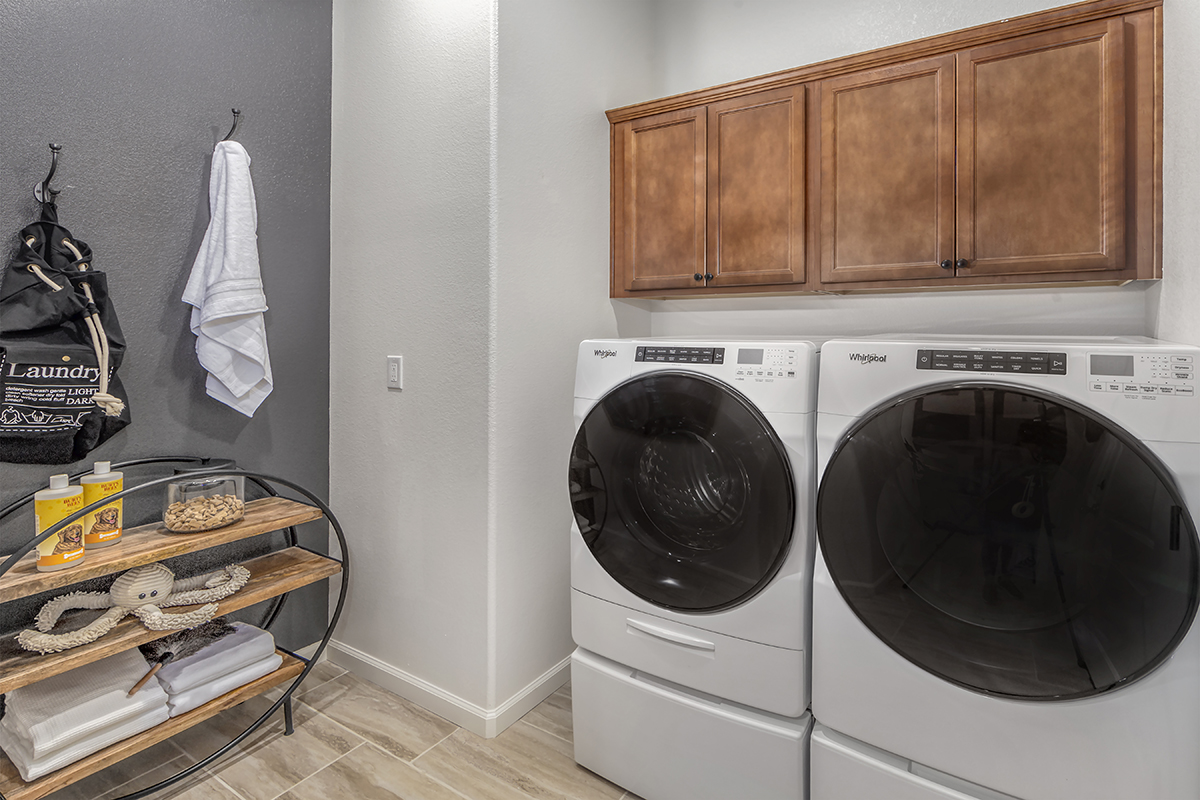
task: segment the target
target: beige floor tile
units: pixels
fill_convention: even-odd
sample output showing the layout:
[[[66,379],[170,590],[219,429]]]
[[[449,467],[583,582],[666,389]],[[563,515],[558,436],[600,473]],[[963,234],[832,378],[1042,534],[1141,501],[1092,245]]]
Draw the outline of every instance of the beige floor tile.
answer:
[[[154,800],[241,800],[240,796],[219,780],[206,772],[200,771],[153,795]],[[163,764],[122,786],[117,787],[104,794],[97,796],[94,800],[113,800],[124,796],[136,790],[147,788],[173,776],[193,762],[186,756],[167,763]]]
[[[325,660],[318,663],[309,674],[293,696],[298,696],[342,675],[346,674],[346,670],[330,661]]]
[[[292,695],[293,699],[300,699],[305,693],[334,679],[346,673],[345,669],[328,661],[323,661],[318,663]],[[286,683],[269,690],[262,695],[273,702],[281,696],[290,683]]]
[[[407,763],[366,742],[282,795],[278,800],[329,800],[333,798],[351,798],[358,800],[464,800],[463,796],[429,778]]]
[[[494,740],[483,739],[326,661],[316,667],[294,699],[296,735],[283,738],[283,713],[278,711],[259,731],[205,771],[155,796],[156,800],[444,800],[642,800],[573,763],[570,684],[564,686]],[[270,706],[277,694],[256,697],[125,761],[50,796],[50,800],[109,800],[155,783],[227,744]]]
[[[548,697],[525,716],[523,720],[538,728],[573,742],[572,727],[572,702],[570,684],[569,682]]]
[[[304,704],[295,702],[295,733],[288,738],[283,735],[282,711],[222,759],[209,766],[209,771],[217,775],[247,800],[271,800],[317,772],[363,742],[361,738]],[[187,754],[199,759],[219,749],[240,733],[270,705],[265,698],[257,697],[177,735],[173,739]]]
[[[393,755],[406,761],[411,761],[458,729],[454,724],[349,672],[305,693],[303,702],[315,708],[365,739]]]
[[[182,759],[181,763],[173,772],[161,775],[157,780],[161,780],[192,763],[169,739],[148,748],[47,796],[47,800],[94,800],[114,787],[121,786],[146,773],[157,769],[165,763]],[[141,784],[147,786],[156,781]]]
[[[575,764],[572,744],[557,736],[520,721],[493,739],[484,739],[461,729],[413,763],[417,768],[469,797],[484,800],[505,800],[525,796],[546,800],[619,800],[625,791]]]

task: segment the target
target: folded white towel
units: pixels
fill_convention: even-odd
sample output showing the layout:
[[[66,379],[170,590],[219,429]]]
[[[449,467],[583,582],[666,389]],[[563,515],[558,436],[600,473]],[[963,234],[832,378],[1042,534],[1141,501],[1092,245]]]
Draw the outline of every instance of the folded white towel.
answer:
[[[167,697],[162,687],[151,681],[132,697],[127,696],[128,691],[150,668],[138,649],[130,649],[80,668],[14,690],[7,695],[5,715],[0,725],[26,744],[32,758],[37,759],[123,721],[140,715],[155,707],[166,705]]]
[[[236,671],[222,676],[184,692],[169,695],[170,716],[175,717],[200,706],[243,685],[273,672],[281,666],[283,661],[282,656],[276,653]]]
[[[160,724],[170,718],[166,704],[153,707],[137,716],[93,732],[85,739],[66,746],[40,757],[34,757],[25,743],[4,727],[0,725],[0,746],[18,770],[23,780],[28,782],[75,762],[110,745]]]
[[[243,622],[233,622],[235,632],[218,639],[190,656],[170,663],[161,668],[156,675],[163,689],[173,695],[184,692],[259,661],[275,653],[274,637],[268,632]]]
[[[190,329],[197,336],[196,349],[200,363],[209,374],[205,386],[209,395],[250,417],[272,390],[273,385],[263,313],[268,310],[261,280],[256,230],[257,216],[255,197],[249,169],[250,159],[243,146],[235,141],[218,142],[213,154],[209,189],[210,223],[195,260],[182,300],[193,306]]]

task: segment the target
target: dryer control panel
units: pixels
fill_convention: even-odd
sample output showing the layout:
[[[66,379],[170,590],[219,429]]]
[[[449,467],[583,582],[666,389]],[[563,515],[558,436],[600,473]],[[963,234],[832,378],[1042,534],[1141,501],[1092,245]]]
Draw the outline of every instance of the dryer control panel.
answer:
[[[768,381],[780,378],[796,378],[797,348],[781,347],[772,347],[770,348],[737,348],[735,380],[747,380]]]
[[[1169,395],[1195,397],[1195,364],[1193,355],[1162,353],[1109,354],[1094,352],[1088,354],[1089,391],[1119,393],[1127,396]]]

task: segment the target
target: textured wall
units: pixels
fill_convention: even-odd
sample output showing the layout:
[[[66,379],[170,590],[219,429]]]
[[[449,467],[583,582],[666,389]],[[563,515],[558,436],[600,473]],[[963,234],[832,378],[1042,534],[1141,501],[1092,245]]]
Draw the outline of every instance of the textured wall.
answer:
[[[61,220],[94,248],[96,267],[105,269],[129,348],[120,375],[130,395],[133,424],[91,454],[115,462],[157,453],[233,456],[244,467],[292,479],[323,497],[328,489],[328,403],[329,157],[331,0],[61,0],[2,0],[0,8],[0,196],[0,229],[5,259],[19,229],[37,213],[31,189],[48,171],[50,140],[64,146],[56,179]],[[276,388],[252,420],[207,397],[188,325],[189,309],[179,299],[208,219],[207,185],[212,147],[229,130],[235,105],[245,113],[237,137],[250,153],[258,203],[261,267],[270,310],[265,314]],[[305,646],[324,628],[326,595],[322,586],[295,594],[277,632],[290,647]],[[47,476],[64,468],[0,464],[0,503],[43,485]],[[0,544],[9,547],[32,532],[24,522],[0,531]],[[324,531],[304,532],[310,546],[325,547]]]

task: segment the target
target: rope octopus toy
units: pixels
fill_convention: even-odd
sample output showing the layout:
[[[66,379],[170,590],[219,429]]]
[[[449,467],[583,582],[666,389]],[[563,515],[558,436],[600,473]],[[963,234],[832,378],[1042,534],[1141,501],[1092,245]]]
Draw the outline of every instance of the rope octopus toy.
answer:
[[[239,564],[187,579],[177,580],[171,570],[159,562],[132,569],[118,577],[107,592],[75,592],[52,599],[44,605],[35,618],[36,631],[27,629],[18,634],[17,641],[23,649],[47,654],[59,652],[95,641],[113,628],[121,619],[130,614],[137,616],[149,630],[164,631],[191,628],[211,620],[218,610],[217,601],[233,594],[245,586],[250,578],[249,570]],[[60,634],[50,633],[63,612],[72,609],[106,609],[104,613],[83,628]],[[200,608],[182,613],[163,613],[162,608],[206,603]]]

